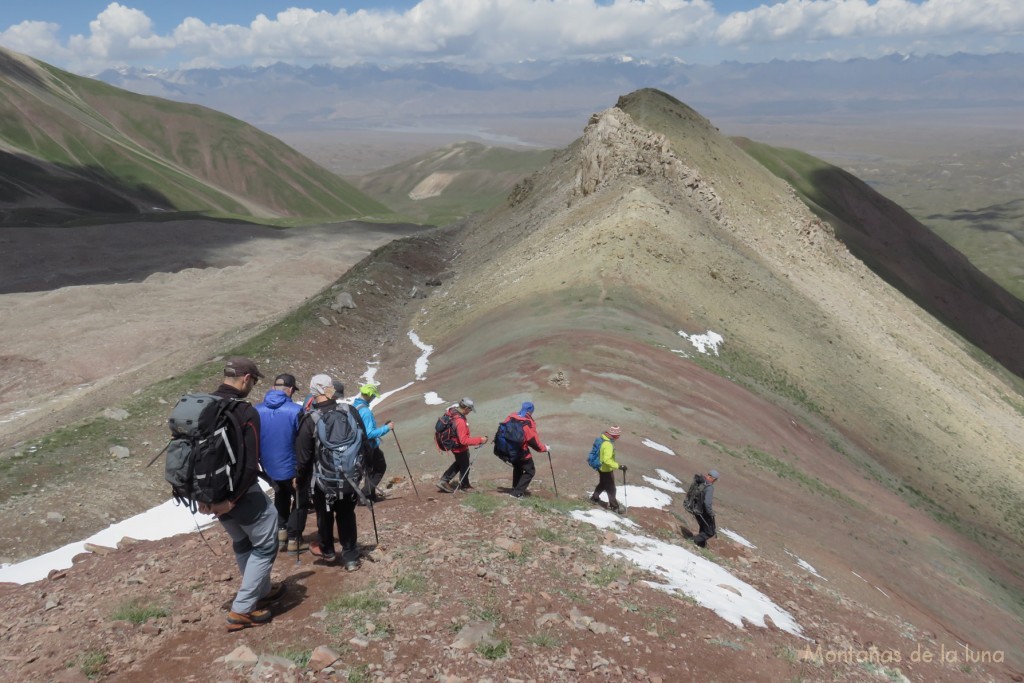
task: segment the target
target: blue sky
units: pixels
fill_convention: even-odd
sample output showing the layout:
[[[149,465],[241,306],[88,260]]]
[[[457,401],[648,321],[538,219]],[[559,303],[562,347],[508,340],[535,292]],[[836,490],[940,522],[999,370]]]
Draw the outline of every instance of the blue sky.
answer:
[[[627,56],[641,59],[674,58],[693,63],[798,59],[874,57],[895,52],[907,54],[1024,51],[1024,0],[621,0],[403,0],[327,2],[256,0],[125,0],[118,2],[83,0],[0,0],[0,45],[86,75],[117,66],[168,68],[285,62],[300,64],[327,63],[343,65],[359,62],[402,63],[432,60],[479,64],[565,57]]]

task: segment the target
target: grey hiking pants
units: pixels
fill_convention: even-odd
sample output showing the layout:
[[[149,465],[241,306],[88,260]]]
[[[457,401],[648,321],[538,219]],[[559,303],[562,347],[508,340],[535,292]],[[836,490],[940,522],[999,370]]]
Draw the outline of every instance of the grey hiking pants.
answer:
[[[277,533],[278,513],[271,500],[262,490],[258,483],[253,485],[239,501],[231,512],[220,517],[219,521],[232,540],[236,561],[242,576],[241,586],[232,604],[231,611],[241,614],[255,610],[257,601],[269,593],[271,586],[270,575],[278,549]]]

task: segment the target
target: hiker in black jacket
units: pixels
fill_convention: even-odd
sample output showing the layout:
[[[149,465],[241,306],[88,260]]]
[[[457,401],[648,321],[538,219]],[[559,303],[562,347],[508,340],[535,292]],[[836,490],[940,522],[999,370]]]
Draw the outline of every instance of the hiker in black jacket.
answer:
[[[286,589],[284,582],[272,586],[270,575],[278,551],[277,530],[277,512],[272,502],[258,484],[260,415],[245,399],[262,376],[254,362],[246,358],[232,358],[225,363],[223,383],[212,394],[217,397],[234,399],[231,410],[242,427],[242,444],[231,444],[246,472],[234,498],[211,504],[199,503],[198,510],[202,513],[215,515],[231,539],[237,565],[242,575],[242,583],[233,601],[227,619],[229,632],[269,622],[273,616],[268,605],[282,597]]]
[[[310,412],[303,416],[295,442],[297,486],[305,492],[312,491],[312,503],[316,512],[320,543],[311,545],[311,552],[327,562],[335,562],[334,529],[336,522],[342,553],[342,561],[347,571],[354,571],[360,568],[360,555],[357,544],[357,526],[355,510],[357,502],[357,493],[348,491],[340,497],[326,491],[313,480],[314,466],[317,456],[316,423],[331,411],[355,411],[349,404],[339,404],[335,397],[336,385],[328,375],[321,374],[313,377],[310,384],[310,391],[313,396]],[[356,411],[355,419],[361,425],[361,420]]]
[[[720,475],[717,470],[712,469],[704,476],[706,483],[700,504],[695,506],[694,514],[699,526],[699,533],[692,537],[693,542],[700,547],[706,547],[706,541],[716,534],[715,514],[713,507],[713,497],[714,485]]]

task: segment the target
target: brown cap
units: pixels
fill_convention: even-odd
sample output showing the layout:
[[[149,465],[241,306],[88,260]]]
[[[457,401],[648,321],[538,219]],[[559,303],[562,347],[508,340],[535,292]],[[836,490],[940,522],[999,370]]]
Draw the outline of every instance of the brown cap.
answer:
[[[225,377],[241,377],[245,375],[252,375],[258,378],[262,378],[263,376],[258,369],[254,361],[248,358],[240,357],[235,357],[227,360],[223,372]]]

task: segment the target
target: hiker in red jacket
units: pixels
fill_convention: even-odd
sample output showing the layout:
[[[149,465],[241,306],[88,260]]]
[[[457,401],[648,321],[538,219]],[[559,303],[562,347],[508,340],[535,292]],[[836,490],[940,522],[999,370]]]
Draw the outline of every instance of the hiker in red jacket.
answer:
[[[521,498],[526,495],[528,487],[535,475],[536,469],[532,456],[531,450],[538,452],[550,452],[550,446],[540,442],[533,414],[535,407],[532,402],[524,402],[518,412],[510,414],[506,420],[514,420],[521,423],[524,437],[518,458],[513,458],[513,477],[512,481],[513,489],[509,495],[516,498]]]
[[[442,420],[450,421],[453,428],[447,432],[449,436],[443,438],[439,432],[437,436],[437,446],[443,450],[450,450],[454,458],[454,462],[442,475],[436,486],[441,490],[448,493],[453,493],[455,489],[469,490],[473,489],[469,479],[470,458],[469,453],[469,447],[483,444],[487,442],[487,436],[475,437],[471,436],[467,418],[468,413],[474,411],[474,403],[471,398],[465,397],[456,404],[449,408]],[[451,481],[457,471],[460,475],[459,482],[454,489],[451,485]],[[451,441],[445,442],[445,438]]]

